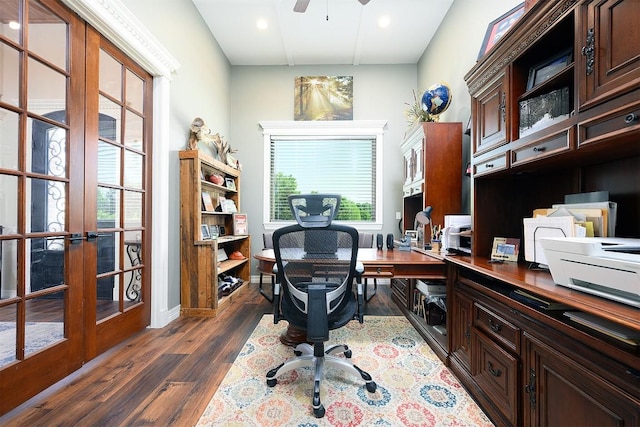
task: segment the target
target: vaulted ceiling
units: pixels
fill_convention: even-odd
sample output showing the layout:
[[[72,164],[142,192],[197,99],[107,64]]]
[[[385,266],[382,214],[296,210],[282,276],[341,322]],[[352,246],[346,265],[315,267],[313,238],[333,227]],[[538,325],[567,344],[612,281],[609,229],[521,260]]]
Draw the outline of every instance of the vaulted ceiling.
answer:
[[[287,65],[352,64],[415,64],[423,53],[454,0],[371,0],[364,6],[357,0],[311,0],[304,14],[292,11],[297,0],[192,0],[206,23],[232,65]],[[261,21],[264,28],[257,28]]]

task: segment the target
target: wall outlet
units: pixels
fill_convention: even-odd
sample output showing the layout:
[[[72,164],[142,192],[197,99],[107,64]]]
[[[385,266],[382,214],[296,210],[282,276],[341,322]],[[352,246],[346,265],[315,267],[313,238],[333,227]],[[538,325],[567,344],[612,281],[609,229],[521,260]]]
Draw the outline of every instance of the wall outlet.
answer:
[[[396,212],[396,219],[398,220],[402,219],[402,217],[401,212]]]

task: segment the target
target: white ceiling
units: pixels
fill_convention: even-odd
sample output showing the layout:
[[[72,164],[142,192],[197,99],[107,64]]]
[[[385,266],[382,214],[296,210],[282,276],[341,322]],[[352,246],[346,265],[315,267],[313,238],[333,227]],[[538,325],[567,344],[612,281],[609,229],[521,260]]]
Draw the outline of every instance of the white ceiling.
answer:
[[[217,41],[232,65],[290,65],[349,64],[353,65],[378,64],[416,64],[454,0],[372,0],[364,7],[356,0],[311,0],[305,13],[292,12],[296,0],[192,0]],[[389,25],[385,28],[379,28],[378,21],[384,15],[389,17]],[[268,27],[264,30],[257,29],[256,23],[258,19],[266,20]]]

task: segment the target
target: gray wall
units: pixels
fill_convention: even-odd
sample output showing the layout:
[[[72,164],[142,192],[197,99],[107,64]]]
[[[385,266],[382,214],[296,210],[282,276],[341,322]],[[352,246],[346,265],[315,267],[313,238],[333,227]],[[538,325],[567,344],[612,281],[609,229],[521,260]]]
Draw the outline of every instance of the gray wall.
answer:
[[[425,89],[434,83],[444,81],[452,88],[453,98],[451,105],[440,121],[461,121],[465,127],[470,115],[470,99],[462,77],[475,63],[488,23],[518,4],[519,0],[456,0],[418,64],[378,66],[231,67],[190,0],[122,0],[124,4],[182,65],[172,77],[170,107],[171,112],[170,127],[172,144],[170,148],[169,188],[153,188],[155,192],[168,190],[170,199],[169,230],[154,230],[155,233],[169,233],[169,307],[178,306],[180,293],[179,230],[179,166],[177,152],[185,147],[191,121],[198,116],[203,118],[212,129],[224,136],[238,152],[237,156],[243,164],[241,206],[249,215],[254,251],[261,249],[262,219],[263,141],[258,125],[259,120],[293,120],[293,80],[296,75],[354,75],[354,120],[383,119],[388,121],[384,152],[384,233],[397,231],[395,212],[401,210],[402,161],[399,146],[407,127],[404,115],[405,103],[411,101],[413,89]]]
[[[353,100],[354,120],[387,120],[387,126],[384,137],[383,158],[383,229],[372,232],[397,233],[396,211],[401,211],[403,172],[400,145],[408,125],[404,115],[405,103],[412,99],[412,91],[416,86],[416,64],[405,65],[373,66],[276,66],[266,67],[242,66],[232,67],[231,80],[231,132],[229,140],[232,146],[240,151],[235,155],[243,163],[241,198],[241,210],[248,213],[250,232],[252,236],[252,251],[262,250],[263,216],[263,183],[266,160],[263,155],[264,141],[258,122],[265,120],[293,120],[294,98],[294,78],[298,76],[329,75],[348,75],[354,78]]]
[[[186,148],[190,124],[195,117],[202,117],[207,123],[209,127],[228,135],[231,99],[229,82],[231,66],[193,4],[190,0],[123,0],[124,4],[158,40],[182,66],[172,75],[170,99],[170,128],[171,136],[169,176],[169,188],[153,188],[153,192],[169,192],[169,230],[154,229],[153,233],[168,233],[169,238],[168,267],[169,280],[168,305],[170,309],[180,304],[180,260],[179,256],[180,236],[179,166],[178,151]]]

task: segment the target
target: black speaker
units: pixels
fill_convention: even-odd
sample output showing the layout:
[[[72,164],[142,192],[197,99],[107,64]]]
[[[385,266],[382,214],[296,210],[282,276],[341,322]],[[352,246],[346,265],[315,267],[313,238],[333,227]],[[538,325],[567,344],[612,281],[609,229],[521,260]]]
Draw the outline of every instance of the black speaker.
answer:
[[[381,234],[377,234],[376,239],[377,250],[382,250],[384,245],[384,236]]]
[[[394,246],[394,237],[392,233],[388,233],[390,234],[387,234],[386,241],[387,249],[392,250],[393,250]]]

